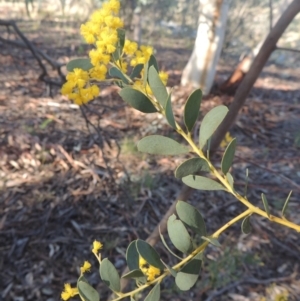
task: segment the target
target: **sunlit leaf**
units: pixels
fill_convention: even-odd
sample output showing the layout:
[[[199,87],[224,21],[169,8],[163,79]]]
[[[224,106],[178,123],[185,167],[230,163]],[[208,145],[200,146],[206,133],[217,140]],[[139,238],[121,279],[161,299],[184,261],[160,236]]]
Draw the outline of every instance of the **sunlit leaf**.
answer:
[[[184,109],[184,122],[189,133],[192,129],[197,120],[199,114],[202,97],[202,93],[201,89],[196,89],[198,90],[193,91],[187,100]]]
[[[119,292],[120,290],[120,277],[116,269],[112,263],[106,258],[102,260],[99,270],[101,278],[106,285],[112,290],[116,292]]]
[[[149,98],[143,93],[137,90],[130,87],[124,87],[119,93],[123,100],[126,102],[131,106],[136,109],[144,113],[152,113],[157,112],[156,108],[154,106],[151,102]]]
[[[81,70],[87,71],[94,67],[91,63],[90,59],[88,58],[79,58],[77,59],[71,60],[71,61],[67,63],[66,67],[69,72],[71,72],[76,68],[83,69]]]
[[[217,239],[218,238],[216,238],[209,236],[208,237],[202,236],[201,238],[207,241],[213,245],[217,247],[221,247],[221,245]]]
[[[209,178],[208,178],[201,176],[197,176],[191,175],[182,178],[183,183],[192,188],[202,190],[225,190],[225,187],[219,183]]]
[[[159,301],[160,299],[160,283],[156,283],[156,284],[153,288],[149,293],[145,299],[145,301]]]
[[[171,250],[167,244],[165,240],[163,235],[161,233],[160,228],[159,226],[159,231],[160,237],[162,241],[162,242],[166,248],[169,252],[170,253],[177,258],[181,260],[184,259],[180,257]]]
[[[227,180],[231,188],[234,188],[234,180],[230,172],[227,172],[226,175]]]
[[[137,270],[133,270],[123,275],[122,278],[128,279],[131,278],[137,278],[144,277],[144,275],[142,271],[138,269]]]
[[[181,144],[170,138],[158,135],[150,135],[152,136],[147,136],[143,138],[138,142],[137,147],[139,151],[151,154],[168,155],[175,155],[184,154],[189,152],[189,149],[185,146]]]
[[[196,283],[200,273],[202,261],[201,260],[201,254],[197,254],[194,259],[193,259],[184,266],[177,274],[175,280],[176,284],[180,290],[185,291],[189,290],[192,286]]]
[[[285,216],[286,211],[288,203],[292,193],[292,192],[291,190],[284,204],[282,211],[282,216]]]
[[[270,217],[270,212],[268,202],[266,196],[262,193],[261,195],[264,207],[268,217]]]
[[[154,66],[150,66],[152,67],[149,67],[148,78],[149,85],[154,95],[157,100],[161,105],[165,109],[168,97],[168,95],[167,90],[164,84],[160,78],[157,71]]]
[[[183,253],[186,254],[190,253],[192,250],[192,242],[189,234],[187,230],[181,220],[176,219],[176,217],[174,214],[169,217],[167,224],[168,235],[169,235],[171,241],[175,247],[177,249]]]
[[[136,247],[136,240],[133,240],[129,245],[126,252],[126,257],[127,263],[129,270],[135,270],[139,269],[139,254]]]
[[[78,285],[78,290],[81,297],[86,301],[99,301],[100,299],[100,297],[97,291],[91,286],[86,282],[84,281],[79,281],[77,287]]]
[[[226,175],[230,168],[232,164],[235,152],[236,144],[236,138],[235,138],[231,140],[226,149],[223,156],[221,164],[222,170],[222,172]]]
[[[210,170],[207,161],[201,158],[192,158],[185,161],[180,165],[179,165],[175,171],[175,177],[177,178],[181,178],[185,177],[189,175],[194,175],[200,171],[207,172],[211,171]]]
[[[242,232],[245,234],[249,234],[251,231],[250,216],[249,214],[248,216],[243,219],[241,226]]]
[[[214,108],[205,115],[201,124],[199,134],[199,144],[201,149],[204,147],[207,141],[213,134],[225,117],[228,111],[227,107],[223,105]]]
[[[138,239],[136,242],[136,245],[139,255],[146,260],[146,262],[155,267],[161,270],[165,269],[162,263],[158,254],[153,247],[146,242],[142,240]]]
[[[172,128],[176,129],[176,126],[174,117],[172,108],[171,103],[171,93],[170,93],[167,100],[166,105],[165,111],[166,117],[166,118],[168,122]]]
[[[176,205],[176,209],[178,216],[182,222],[188,226],[196,232],[202,236],[206,236],[206,228],[204,220],[202,216],[198,210],[197,209],[186,202],[182,201],[178,201]]]

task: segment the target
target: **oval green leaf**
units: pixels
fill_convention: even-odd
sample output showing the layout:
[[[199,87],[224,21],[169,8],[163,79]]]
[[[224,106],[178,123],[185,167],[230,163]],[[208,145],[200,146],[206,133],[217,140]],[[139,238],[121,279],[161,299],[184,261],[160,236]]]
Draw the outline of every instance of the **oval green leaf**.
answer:
[[[186,291],[190,289],[197,281],[200,273],[201,267],[201,263],[202,263],[200,254],[197,254],[194,259],[193,259],[184,266],[177,274],[175,278],[175,282],[179,289],[183,291]]]
[[[170,138],[158,135],[152,135],[143,138],[138,142],[137,147],[139,151],[151,154],[168,155],[174,155],[185,154],[189,152],[189,149],[185,146],[180,144],[174,140]]]
[[[154,106],[151,102],[151,101],[146,95],[141,92],[130,87],[124,87],[119,93],[119,94],[125,102],[126,102],[131,106],[137,110],[138,110],[144,113],[153,113],[157,112],[156,108]]]
[[[91,63],[90,59],[88,58],[79,58],[77,59],[71,60],[71,61],[67,63],[66,67],[69,72],[71,72],[76,68],[83,69],[81,70],[87,71],[94,67]]]
[[[125,30],[120,28],[118,28],[117,31],[118,37],[118,41],[117,43],[115,52],[113,53],[113,57],[115,61],[118,61],[122,53],[125,41]]]
[[[286,212],[287,206],[292,193],[292,192],[291,190],[284,204],[282,211],[282,216],[284,217]]]
[[[113,66],[109,69],[109,74],[111,77],[121,79],[125,84],[129,84],[129,82],[125,75],[117,68],[117,67]]]
[[[145,301],[160,301],[160,283],[156,283],[156,284],[153,288],[149,293],[145,299]]]
[[[250,217],[252,215],[250,215],[246,217],[245,217],[242,222],[241,227],[242,232],[245,234],[249,234],[251,231]]]
[[[234,180],[231,174],[232,173],[227,172],[226,175],[227,180],[231,188],[234,188]]]
[[[189,175],[194,175],[200,171],[208,172],[211,170],[210,169],[207,162],[204,159],[200,158],[192,158],[185,161],[180,165],[179,165],[175,171],[175,177],[177,178],[181,178],[185,177]]]
[[[153,247],[146,242],[142,240],[138,239],[136,242],[136,247],[139,254],[141,256],[151,265],[161,270],[165,269],[164,268],[164,266],[160,260],[160,258],[158,254]]]
[[[184,122],[188,131],[191,132],[192,129],[198,118],[199,113],[202,99],[202,93],[201,89],[197,89],[191,93],[186,102],[184,109]]]
[[[202,236],[206,236],[207,235],[205,223],[203,218],[199,211],[197,209],[186,202],[182,201],[178,201],[176,205],[176,209],[178,216],[183,223]]]
[[[133,270],[123,275],[122,278],[128,279],[131,278],[139,278],[144,277],[144,275],[142,271],[138,269],[134,270]]]
[[[216,238],[209,236],[208,237],[202,236],[201,238],[207,241],[213,245],[217,247],[221,247],[221,245],[217,239],[218,238]]]
[[[224,153],[221,164],[222,172],[226,175],[230,168],[232,164],[235,152],[236,144],[236,138],[235,138],[231,140],[231,141],[228,145]]]
[[[268,203],[266,196],[262,193],[261,195],[264,207],[268,217],[270,217],[270,211]]]
[[[141,76],[141,72],[144,67],[144,65],[143,64],[139,64],[134,67],[130,76],[131,79],[140,78]]]
[[[166,106],[165,110],[166,118],[169,124],[172,128],[176,129],[176,126],[174,116],[172,109],[171,102],[171,92],[168,96],[167,103],[166,101]]]
[[[201,149],[204,147],[208,139],[210,138],[228,113],[228,109],[226,106],[222,105],[214,108],[205,115],[201,124],[199,134],[199,144]]]
[[[106,258],[102,260],[99,270],[101,278],[106,285],[112,290],[116,292],[119,292],[121,288],[120,283],[120,277],[116,269],[112,263]]]
[[[149,60],[148,63],[148,67],[149,69],[152,65],[154,67],[157,72],[159,72],[159,69],[157,61],[154,55],[151,55]]]
[[[166,88],[159,76],[157,71],[154,66],[150,66],[149,69],[148,75],[148,79],[149,85],[154,95],[157,100],[161,105],[164,108],[166,108],[166,105],[168,97],[167,89]]]
[[[139,269],[139,254],[136,247],[136,239],[129,244],[129,245],[126,251],[126,257],[127,263],[129,270],[135,270]]]
[[[192,243],[191,238],[187,230],[181,220],[176,219],[176,217],[174,214],[169,217],[167,224],[168,235],[169,235],[171,241],[175,247],[177,249],[183,253],[186,254],[190,253],[192,250]]]
[[[165,240],[162,234],[161,233],[160,228],[159,226],[159,231],[160,237],[162,241],[162,242],[166,248],[169,252],[171,254],[180,260],[184,259],[182,258],[177,255],[170,249]],[[165,266],[167,265],[161,260]]]
[[[79,281],[77,287],[78,285],[78,291],[82,299],[86,301],[99,301],[100,299],[100,297],[97,291],[91,286],[86,282],[84,281]]]
[[[202,190],[225,190],[225,187],[219,183],[209,178],[208,178],[201,176],[197,176],[192,175],[182,178],[183,183],[192,188]]]

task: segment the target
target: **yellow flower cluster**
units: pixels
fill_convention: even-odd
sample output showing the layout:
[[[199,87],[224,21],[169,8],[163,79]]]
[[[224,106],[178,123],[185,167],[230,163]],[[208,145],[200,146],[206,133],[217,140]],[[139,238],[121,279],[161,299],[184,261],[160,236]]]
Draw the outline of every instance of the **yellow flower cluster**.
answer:
[[[228,131],[225,136],[221,142],[220,145],[221,149],[222,148],[228,147],[227,146],[231,141],[233,138]]]
[[[78,294],[79,294],[78,289],[76,288],[72,288],[70,284],[68,283],[67,282],[64,286],[64,290],[61,294],[61,299],[65,301]]]
[[[81,274],[83,274],[88,271],[90,270],[91,266],[91,264],[87,261],[85,261],[82,267],[80,267]]]
[[[147,281],[152,281],[157,278],[161,274],[161,270],[153,266],[149,265],[147,261],[142,257],[140,255],[139,260],[139,266],[142,272],[143,272],[146,277],[147,275]]]
[[[93,247],[92,251],[94,254],[98,254],[99,253],[99,249],[100,251],[103,247],[103,244],[99,241],[95,240],[93,243]]]
[[[123,50],[116,59],[115,55],[118,46],[120,47],[119,35],[118,31],[122,30],[123,26],[123,21],[119,18],[120,0],[110,0],[104,3],[102,7],[93,13],[89,21],[81,25],[80,31],[86,42],[95,46],[89,53],[90,61],[93,67],[87,71],[76,68],[67,75],[67,81],[63,86],[61,92],[78,105],[84,104],[92,100],[99,95],[100,91],[98,87],[94,82],[105,80],[108,70],[108,65],[116,67],[126,75],[129,63],[132,68],[142,63],[144,66],[149,60],[153,52],[153,47],[142,45],[139,48],[137,43],[129,40],[125,40]],[[143,76],[143,70],[138,78],[129,82],[135,88],[147,94],[153,95],[149,86],[144,87]],[[166,85],[168,75],[164,72],[160,72],[159,76]]]

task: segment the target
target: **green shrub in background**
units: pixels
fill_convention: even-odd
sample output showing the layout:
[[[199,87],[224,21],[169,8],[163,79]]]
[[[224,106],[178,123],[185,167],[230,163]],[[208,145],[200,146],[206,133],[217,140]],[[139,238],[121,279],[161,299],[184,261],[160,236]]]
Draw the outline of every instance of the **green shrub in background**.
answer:
[[[72,60],[67,66],[68,72],[67,81],[62,88],[62,93],[78,105],[86,104],[99,95],[98,81],[111,81],[120,87],[119,93],[123,100],[135,109],[147,114],[156,113],[164,115],[170,125],[186,142],[181,144],[173,139],[159,135],[151,135],[143,138],[137,143],[138,151],[151,154],[172,156],[191,153],[194,157],[183,162],[175,171],[175,177],[182,179],[183,183],[193,188],[201,190],[222,190],[232,195],[246,206],[246,210],[228,222],[212,234],[207,233],[204,219],[197,209],[185,202],[178,200],[176,207],[177,215],[173,214],[168,218],[167,229],[168,235],[173,245],[182,255],[175,254],[167,244],[161,233],[161,239],[166,249],[178,259],[178,263],[171,267],[161,259],[156,250],[145,241],[138,239],[130,243],[126,252],[126,258],[129,271],[123,278],[130,278],[135,280],[137,287],[132,291],[125,293],[121,293],[120,277],[114,265],[106,258],[101,257],[102,242],[94,241],[92,250],[100,265],[99,271],[101,279],[114,293],[115,301],[129,298],[133,300],[138,293],[149,287],[151,289],[145,300],[150,301],[156,301],[160,299],[160,284],[167,275],[173,277],[178,288],[183,291],[189,290],[197,281],[202,265],[203,253],[209,243],[220,247],[218,239],[221,233],[234,224],[241,221],[242,231],[247,234],[251,229],[250,220],[252,214],[257,214],[282,225],[300,232],[300,226],[286,220],[285,215],[290,193],[283,207],[281,217],[271,216],[266,196],[262,193],[263,210],[251,204],[245,195],[238,194],[234,187],[234,180],[230,172],[236,148],[236,139],[231,139],[224,152],[221,164],[221,170],[216,169],[209,159],[210,139],[228,112],[227,107],[222,105],[214,108],[204,116],[200,128],[198,141],[193,141],[192,132],[200,111],[202,95],[201,90],[195,90],[186,100],[183,116],[183,126],[176,121],[173,114],[171,100],[171,94],[166,90],[167,74],[160,71],[151,47],[147,46],[140,46],[126,39],[122,21],[118,16],[120,5],[119,0],[111,0],[103,4],[102,8],[93,13],[89,21],[81,26],[81,32],[87,43],[96,46],[89,52],[89,58]],[[99,293],[89,284],[83,274],[91,268],[91,263],[85,262],[81,268],[81,274],[78,280],[76,289],[66,284],[61,296],[64,301],[78,294],[81,299],[87,301],[100,301]],[[196,245],[194,237],[201,237],[201,243]],[[128,72],[128,64],[132,70]],[[199,176],[199,172],[204,175]]]

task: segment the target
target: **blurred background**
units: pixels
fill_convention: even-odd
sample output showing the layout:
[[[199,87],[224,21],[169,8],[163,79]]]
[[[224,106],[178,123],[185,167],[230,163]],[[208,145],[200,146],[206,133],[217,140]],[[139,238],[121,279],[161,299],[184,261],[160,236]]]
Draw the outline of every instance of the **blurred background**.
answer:
[[[178,139],[161,117],[154,114],[144,115],[126,106],[118,95],[117,87],[102,84],[100,96],[85,108],[79,108],[60,94],[66,71],[65,65],[70,59],[87,56],[90,48],[79,34],[79,27],[104,1],[80,0],[56,0],[1,1],[0,8],[0,299],[17,301],[38,300],[58,300],[65,281],[75,286],[81,263],[86,259],[94,264],[88,278],[104,300],[110,293],[100,281],[97,266],[89,247],[95,238],[104,243],[103,256],[109,258],[120,272],[126,267],[125,254],[129,242],[137,238],[146,239],[182,189],[182,183],[174,177],[173,171],[186,157],[167,158],[137,153],[136,142],[146,135],[157,133]],[[264,68],[235,124],[230,131],[231,136],[237,137],[238,146],[232,172],[237,190],[242,193],[246,177],[245,172],[249,170],[248,200],[262,207],[260,193],[266,193],[273,214],[279,214],[289,191],[293,190],[287,217],[299,225],[300,165],[300,96],[299,87],[300,47],[299,30],[300,20],[298,15],[285,32]],[[227,300],[248,301],[299,300],[300,287],[299,268],[300,235],[272,224],[260,217],[252,217],[253,232],[247,236],[241,233],[239,224],[233,226],[221,237],[222,249],[209,245],[200,279],[190,292],[179,292],[171,279],[165,281],[161,300]],[[121,16],[124,21],[127,36],[141,43],[153,46],[161,69],[169,73],[168,87],[173,88],[173,104],[176,117],[180,120],[186,98],[192,87],[180,85],[182,73],[192,53],[197,33],[199,16],[203,9],[198,0],[121,0]],[[228,11],[224,37],[212,87],[205,97],[202,106],[202,115],[218,104],[230,105],[239,82],[229,87],[223,86],[246,56],[254,53],[291,0],[232,0]],[[243,206],[224,193],[195,191],[188,200],[202,212],[209,232],[213,232],[243,210]],[[176,262],[159,242],[156,246],[162,257],[172,266]],[[224,147],[219,149],[213,161],[219,166]]]

